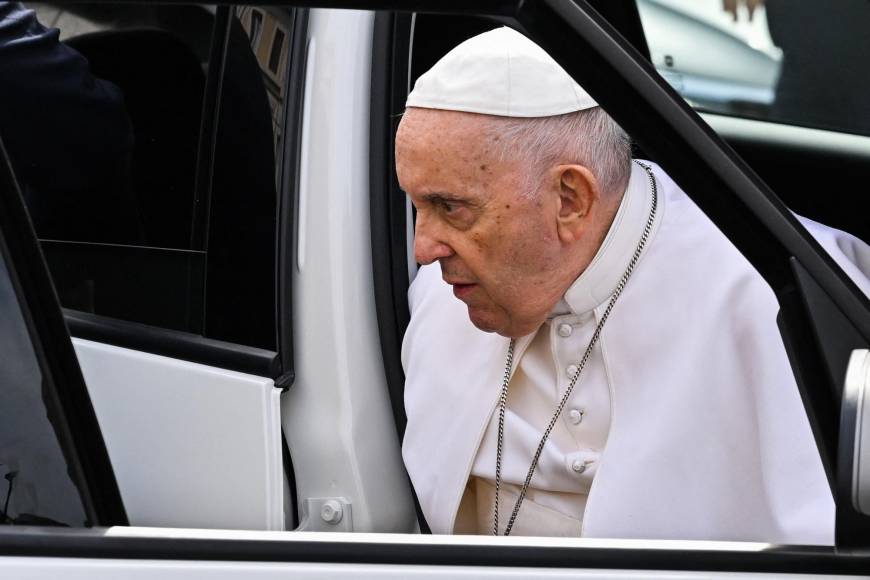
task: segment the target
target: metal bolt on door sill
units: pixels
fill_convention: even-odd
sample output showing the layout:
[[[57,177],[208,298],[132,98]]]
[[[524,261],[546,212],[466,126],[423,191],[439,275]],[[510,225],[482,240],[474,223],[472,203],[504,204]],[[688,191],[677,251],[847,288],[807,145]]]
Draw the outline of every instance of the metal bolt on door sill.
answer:
[[[301,522],[296,531],[341,531],[348,532],[353,531],[352,519],[351,502],[344,498],[339,497],[335,498],[308,498],[302,501],[300,506]]]

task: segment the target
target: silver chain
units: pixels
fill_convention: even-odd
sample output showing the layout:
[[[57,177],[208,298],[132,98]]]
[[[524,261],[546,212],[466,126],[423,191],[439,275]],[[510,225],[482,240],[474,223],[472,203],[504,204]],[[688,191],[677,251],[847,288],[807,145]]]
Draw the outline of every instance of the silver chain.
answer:
[[[637,263],[651,232],[658,205],[657,190],[654,176],[649,166],[636,161],[636,163],[645,169],[649,177],[652,194],[651,210],[639,243],[624,273],[616,287],[606,307],[580,362],[547,427],[538,445],[519,495],[505,529],[504,536],[509,535],[516,520],[522,503],[526,495],[544,447],[574,388],[576,383],[591,355],[592,350],[599,338],[602,330],[617,300],[623,291]],[[514,355],[515,339],[511,339],[509,344],[499,404],[499,415],[495,483],[495,501],[493,523],[493,535],[498,535],[499,505],[504,432],[504,420]]]

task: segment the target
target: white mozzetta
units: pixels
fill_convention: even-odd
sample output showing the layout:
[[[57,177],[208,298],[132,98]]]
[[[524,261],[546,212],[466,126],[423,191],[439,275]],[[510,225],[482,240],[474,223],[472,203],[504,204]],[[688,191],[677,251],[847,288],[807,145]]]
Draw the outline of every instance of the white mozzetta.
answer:
[[[387,393],[375,314],[369,212],[369,118],[371,51],[374,17],[370,12],[339,10],[312,10],[309,23],[309,48],[316,44],[316,54],[307,60],[308,96],[304,104],[301,149],[308,152],[301,171],[299,207],[305,207],[297,229],[298,273],[293,280],[293,299],[296,381],[283,400],[282,416],[293,461],[300,503],[308,498],[343,497],[351,502],[354,531],[412,531],[417,520],[400,454],[399,443]]]
[[[75,338],[74,345],[131,524],[142,526],[221,528],[260,530],[280,530],[284,527],[280,413],[280,392],[269,379]]]

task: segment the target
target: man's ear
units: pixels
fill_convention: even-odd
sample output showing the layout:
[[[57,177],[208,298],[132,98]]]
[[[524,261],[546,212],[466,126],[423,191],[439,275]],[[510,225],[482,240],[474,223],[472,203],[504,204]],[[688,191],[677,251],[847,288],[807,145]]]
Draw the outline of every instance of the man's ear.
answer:
[[[570,243],[582,238],[591,226],[593,221],[592,216],[599,207],[600,199],[600,192],[597,180],[594,175],[587,167],[580,165],[560,165],[555,168],[555,176],[559,193],[559,209],[557,217],[557,223],[558,235],[563,242]]]

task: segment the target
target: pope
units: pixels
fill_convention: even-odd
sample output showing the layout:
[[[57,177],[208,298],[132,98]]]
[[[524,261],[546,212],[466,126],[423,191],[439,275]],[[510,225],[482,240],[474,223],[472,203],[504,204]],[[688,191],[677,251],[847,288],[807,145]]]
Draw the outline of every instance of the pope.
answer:
[[[776,323],[778,306],[771,288],[677,185],[655,164],[632,159],[629,136],[543,50],[517,32],[504,27],[475,37],[456,47],[416,81],[396,136],[396,168],[401,186],[417,209],[414,251],[421,268],[409,291],[411,318],[402,349],[408,422],[402,453],[428,523],[435,533],[458,533],[754,541],[774,543],[833,544],[834,502]],[[867,274],[854,264],[870,265],[870,248],[852,236],[804,219],[800,220],[866,294],[870,289]]]

